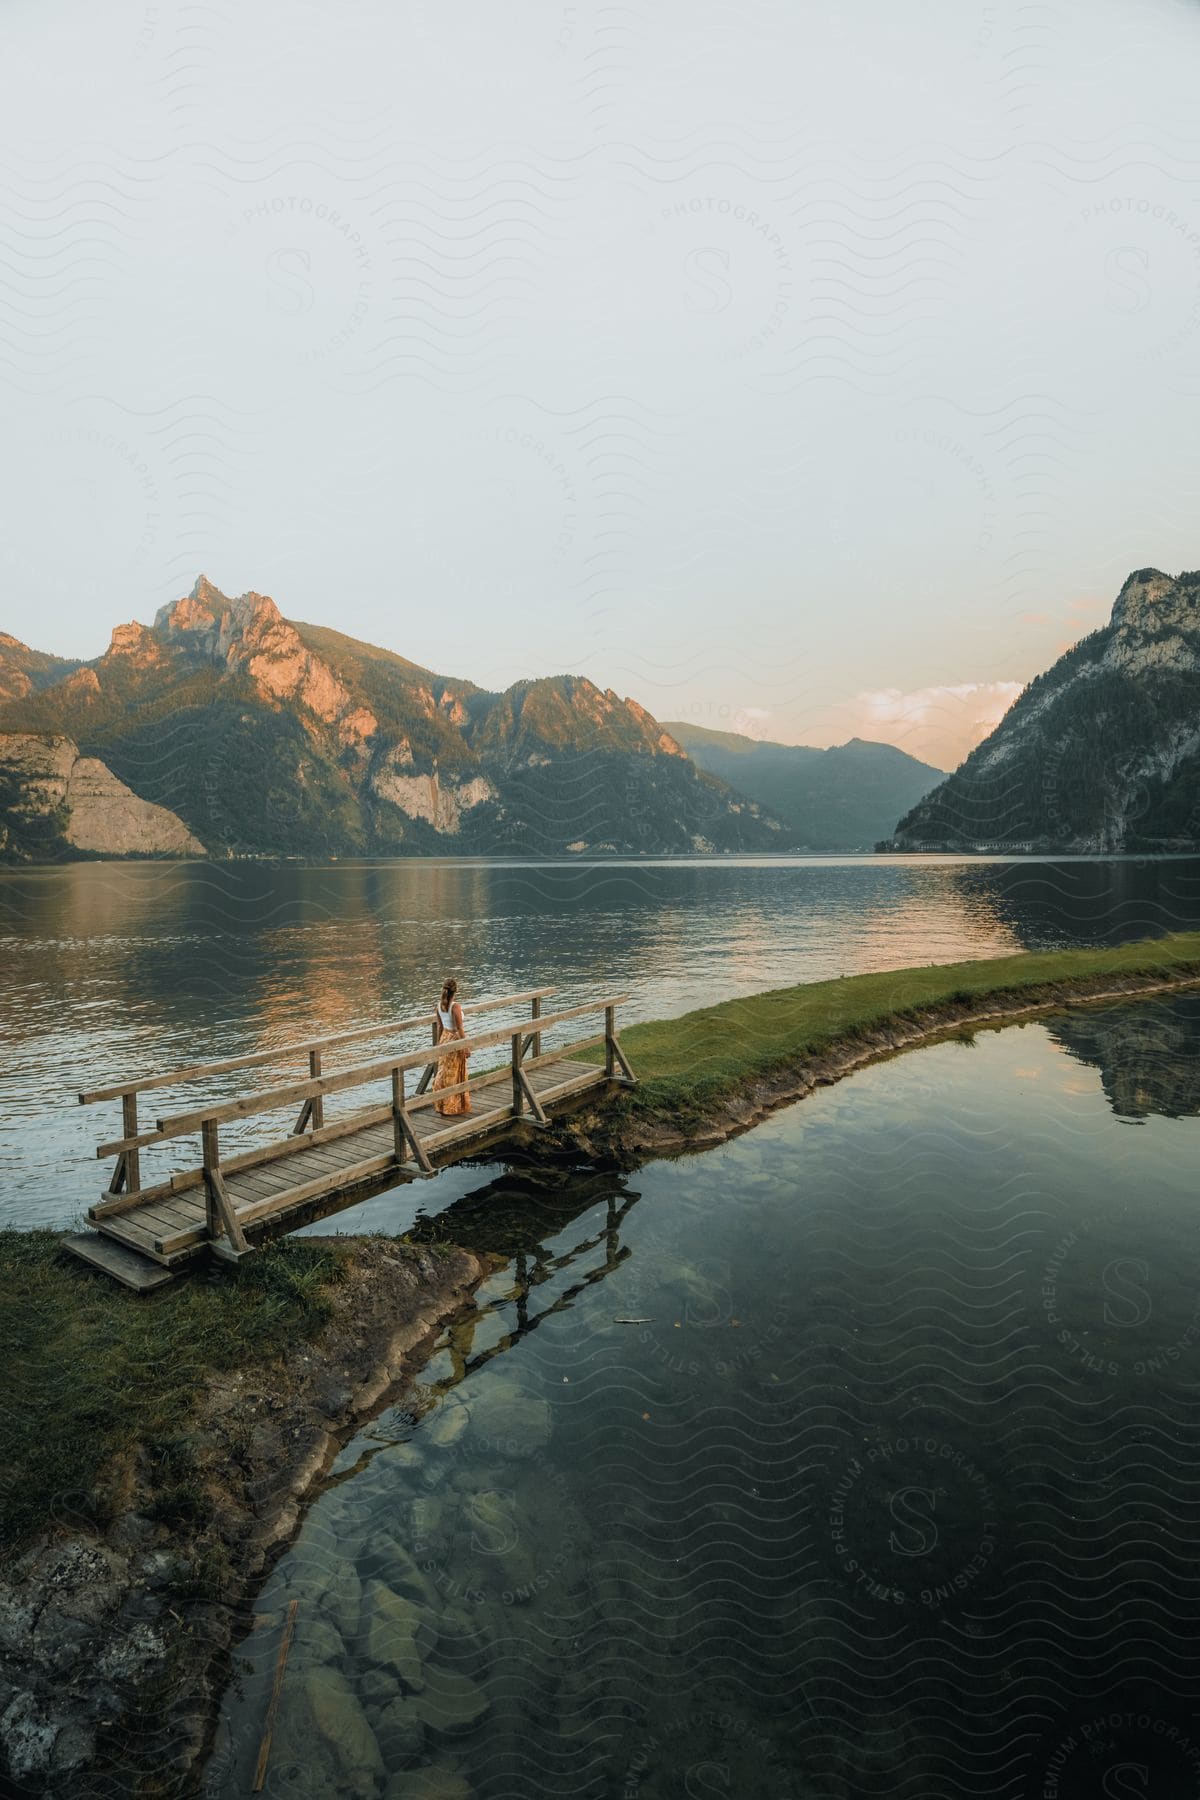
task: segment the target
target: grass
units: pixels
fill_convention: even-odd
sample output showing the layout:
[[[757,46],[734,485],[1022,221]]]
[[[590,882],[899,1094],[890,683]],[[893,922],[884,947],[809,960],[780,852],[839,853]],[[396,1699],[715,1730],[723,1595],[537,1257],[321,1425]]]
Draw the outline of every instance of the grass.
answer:
[[[149,1509],[156,1517],[202,1519],[208,1510],[196,1470],[191,1422],[196,1397],[208,1375],[274,1359],[318,1332],[330,1313],[329,1287],[345,1275],[345,1249],[303,1238],[284,1240],[235,1269],[180,1283],[148,1297],[134,1295],[101,1273],[91,1273],[61,1248],[60,1235],[50,1231],[1,1231],[0,1236],[0,1339],[6,1346],[2,1477],[0,1481],[0,1545],[8,1551],[50,1520],[104,1525],[120,1498],[107,1487],[121,1452],[140,1445],[153,1491]]]
[[[1104,979],[1132,975],[1169,977],[1190,971],[1200,976],[1200,931],[1104,948],[1014,954],[1006,957],[864,974],[780,989],[699,1009],[674,1019],[633,1024],[621,1031],[621,1041],[641,1082],[623,1101],[637,1114],[668,1117],[677,1123],[699,1118],[750,1080],[768,1075],[925,1009],[948,1003],[1024,997],[1034,1004],[1042,987],[1063,982],[1103,983]]]
[[[286,1238],[235,1269],[138,1297],[69,1257],[54,1232],[0,1231],[0,1340],[6,1344],[6,1404],[0,1484],[0,1546],[11,1547],[51,1518],[106,1523],[121,1499],[107,1486],[123,1452],[138,1444],[153,1488],[148,1510],[160,1517],[202,1519],[207,1508],[194,1453],[194,1399],[208,1375],[276,1359],[318,1332],[330,1314],[329,1287],[345,1274],[346,1249],[329,1240]],[[609,1115],[619,1136],[621,1107],[686,1123],[751,1081],[941,1003],[1039,998],[1046,987],[1063,982],[1097,985],[1122,976],[1200,975],[1200,931],[1108,948],[1059,951],[861,975],[772,991],[707,1007],[672,1020],[638,1023],[622,1032],[622,1042],[642,1082]]]

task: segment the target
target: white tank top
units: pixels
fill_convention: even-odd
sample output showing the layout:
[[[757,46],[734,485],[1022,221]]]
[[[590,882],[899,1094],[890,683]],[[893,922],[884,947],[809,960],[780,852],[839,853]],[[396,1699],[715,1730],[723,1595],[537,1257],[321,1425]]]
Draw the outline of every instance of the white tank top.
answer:
[[[454,1029],[454,1025],[453,1012],[444,1010],[439,1005],[438,1012],[439,1018],[444,1029],[449,1030]]]

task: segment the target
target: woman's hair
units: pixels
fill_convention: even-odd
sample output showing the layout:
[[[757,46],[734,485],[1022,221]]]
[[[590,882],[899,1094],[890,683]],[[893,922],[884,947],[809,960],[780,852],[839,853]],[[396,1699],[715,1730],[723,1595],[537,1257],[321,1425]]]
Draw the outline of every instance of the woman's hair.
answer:
[[[457,992],[458,986],[456,978],[450,977],[445,980],[442,988],[440,1005],[442,1010],[448,1010]]]

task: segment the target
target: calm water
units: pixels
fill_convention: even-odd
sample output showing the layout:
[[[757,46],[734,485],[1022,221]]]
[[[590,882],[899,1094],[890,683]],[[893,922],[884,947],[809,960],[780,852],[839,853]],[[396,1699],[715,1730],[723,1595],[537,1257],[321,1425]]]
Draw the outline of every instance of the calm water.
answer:
[[[472,1319],[446,1339],[415,1393],[353,1440],[260,1597],[221,1719],[207,1791],[248,1795],[287,1603],[299,1603],[266,1790],[274,1796],[518,1800],[532,1794],[602,1800],[692,1796],[1043,1800],[1200,1794],[1197,1679],[1200,1321],[1196,1219],[1200,1134],[1200,999],[1183,997],[1027,1025],[913,1053],[818,1094],[723,1148],[621,1179],[569,1177],[539,1194],[508,1176],[444,1208],[440,1188],[407,1190],[346,1215],[344,1226],[388,1222],[504,1256]]]
[[[1014,863],[929,858],[509,865],[422,861],[326,867],[90,864],[0,873],[0,922],[4,975],[0,990],[0,1202],[6,1223],[68,1223],[90,1203],[107,1177],[92,1155],[96,1140],[116,1135],[117,1107],[79,1109],[72,1098],[79,1087],[193,1061],[216,1059],[429,1008],[443,972],[457,971],[468,998],[554,984],[564,1005],[615,988],[633,995],[627,1016],[670,1016],[711,1000],[835,974],[994,954],[1014,948],[1113,941],[1200,923],[1200,865],[1198,861]],[[178,1146],[142,1155],[144,1181],[190,1154]],[[242,1075],[213,1085],[212,1093],[236,1092]]]

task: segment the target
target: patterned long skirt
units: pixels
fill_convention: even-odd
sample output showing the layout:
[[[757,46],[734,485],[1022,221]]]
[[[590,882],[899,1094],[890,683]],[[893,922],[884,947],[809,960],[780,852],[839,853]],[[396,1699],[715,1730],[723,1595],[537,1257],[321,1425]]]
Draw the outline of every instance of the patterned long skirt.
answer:
[[[453,1087],[467,1080],[468,1053],[461,1051],[440,1058],[432,1085],[435,1092],[446,1087]],[[471,1113],[472,1109],[469,1093],[462,1092],[434,1102],[437,1112],[444,1116],[457,1116]],[[462,1041],[463,1033],[443,1030],[439,1037],[439,1045],[455,1038]]]

